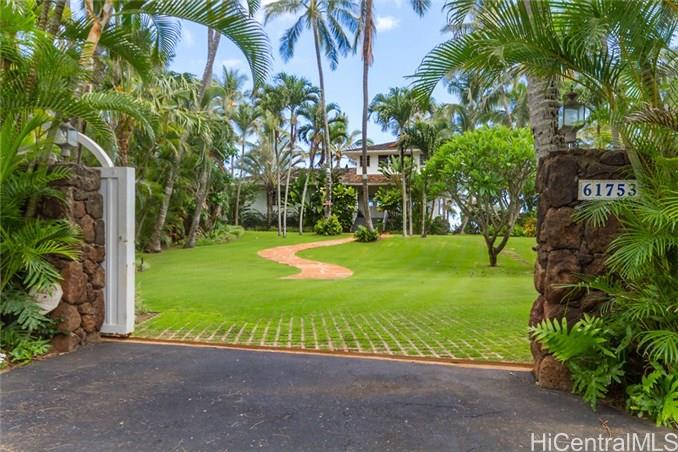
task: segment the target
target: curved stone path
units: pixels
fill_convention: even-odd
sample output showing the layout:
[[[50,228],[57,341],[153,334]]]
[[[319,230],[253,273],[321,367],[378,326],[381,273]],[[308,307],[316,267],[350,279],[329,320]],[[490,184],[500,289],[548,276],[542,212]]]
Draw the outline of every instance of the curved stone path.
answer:
[[[301,272],[290,276],[284,277],[281,279],[311,279],[322,280],[341,279],[350,277],[353,273],[350,269],[338,265],[306,259],[296,256],[296,253],[304,250],[322,247],[338,245],[348,243],[356,240],[352,237],[340,239],[321,241],[284,246],[280,246],[257,251],[259,256],[275,262],[295,267],[301,270]]]

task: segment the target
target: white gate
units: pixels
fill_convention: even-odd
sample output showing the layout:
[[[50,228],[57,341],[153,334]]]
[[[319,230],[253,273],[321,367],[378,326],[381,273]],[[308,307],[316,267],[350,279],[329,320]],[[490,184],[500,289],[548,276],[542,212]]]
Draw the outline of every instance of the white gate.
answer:
[[[101,183],[100,192],[103,196],[105,236],[105,276],[104,295],[105,317],[101,330],[103,334],[127,335],[133,332],[135,319],[135,220],[135,169],[126,167],[114,167],[112,161],[101,147],[87,136],[79,133],[77,141],[93,153],[101,165]]]
[[[106,283],[104,287],[105,318],[100,333],[119,334],[130,334],[134,331],[135,311],[134,303],[135,299],[135,239],[134,226],[135,204],[135,176],[134,168],[122,167],[101,168],[101,190],[104,200],[105,245],[105,267]]]

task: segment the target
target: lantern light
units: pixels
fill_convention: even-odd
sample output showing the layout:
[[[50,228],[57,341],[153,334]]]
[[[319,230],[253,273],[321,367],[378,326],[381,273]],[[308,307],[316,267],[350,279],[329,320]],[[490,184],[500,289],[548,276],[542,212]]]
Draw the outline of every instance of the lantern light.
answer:
[[[78,132],[68,121],[60,126],[56,132],[53,142],[61,148],[61,155],[64,159],[70,157],[72,149],[75,149],[78,145]]]
[[[576,147],[577,131],[583,127],[588,115],[588,109],[581,103],[577,100],[578,93],[572,91],[566,95],[566,99],[561,108],[559,119],[559,124],[560,128],[564,134],[565,142],[570,148]]]

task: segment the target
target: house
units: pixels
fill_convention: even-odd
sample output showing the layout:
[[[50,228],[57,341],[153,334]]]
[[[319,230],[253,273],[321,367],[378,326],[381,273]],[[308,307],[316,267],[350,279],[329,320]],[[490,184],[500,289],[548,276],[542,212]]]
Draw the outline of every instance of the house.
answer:
[[[400,154],[397,141],[384,143],[367,146],[367,168],[370,214],[373,219],[380,219],[384,217],[384,212],[379,209],[378,203],[373,199],[380,187],[389,185],[389,181],[380,170],[381,166],[386,165],[391,158],[397,158]],[[354,186],[360,194],[362,183],[362,148],[355,148],[344,152],[344,155],[351,163],[338,180],[345,185]],[[433,202],[432,218],[441,217],[448,218],[447,201],[442,198],[435,198]],[[404,150],[405,156],[411,156],[413,160],[415,171],[419,170],[425,163],[422,158],[421,150],[414,148],[408,148]],[[362,203],[359,203],[359,209],[357,223],[360,224],[360,220],[363,216],[362,211]]]

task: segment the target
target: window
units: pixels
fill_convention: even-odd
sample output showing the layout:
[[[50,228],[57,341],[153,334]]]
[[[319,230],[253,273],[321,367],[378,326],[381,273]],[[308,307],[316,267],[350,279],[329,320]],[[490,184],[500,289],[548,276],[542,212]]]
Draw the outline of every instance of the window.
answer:
[[[387,166],[389,162],[389,156],[387,155],[379,155],[378,158],[378,167]]]
[[[363,158],[361,155],[359,158],[359,165],[362,169],[363,160]],[[367,165],[369,168],[370,164],[371,160],[370,161],[370,157],[368,154],[367,159]]]

